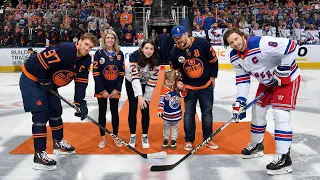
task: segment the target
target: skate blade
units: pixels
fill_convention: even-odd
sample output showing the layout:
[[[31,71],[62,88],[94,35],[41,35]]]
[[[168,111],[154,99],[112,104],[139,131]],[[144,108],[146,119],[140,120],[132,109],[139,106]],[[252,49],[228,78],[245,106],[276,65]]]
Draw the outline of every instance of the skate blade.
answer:
[[[74,151],[63,151],[56,149],[54,149],[53,152],[55,155],[72,155],[77,153]]]
[[[249,159],[256,158],[264,156],[264,155],[263,151],[259,151],[259,152],[249,155],[242,155],[242,159]]]
[[[291,173],[293,171],[291,166],[286,166],[288,167],[284,167],[280,169],[276,170],[268,170],[267,173],[269,175],[277,175]]]
[[[34,163],[33,168],[33,169],[38,170],[46,170],[50,171],[58,169],[57,168],[57,166],[55,165],[45,165],[37,163]]]

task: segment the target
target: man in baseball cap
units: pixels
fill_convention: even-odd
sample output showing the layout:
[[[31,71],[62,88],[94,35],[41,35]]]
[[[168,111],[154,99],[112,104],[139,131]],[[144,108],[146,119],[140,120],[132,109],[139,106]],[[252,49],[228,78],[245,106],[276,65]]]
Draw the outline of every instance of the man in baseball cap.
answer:
[[[178,46],[182,48],[184,48],[188,47],[189,44],[190,46],[191,41],[186,32],[186,29],[182,26],[180,25],[178,25],[174,27],[173,28],[171,31],[172,36],[174,40],[177,45]]]

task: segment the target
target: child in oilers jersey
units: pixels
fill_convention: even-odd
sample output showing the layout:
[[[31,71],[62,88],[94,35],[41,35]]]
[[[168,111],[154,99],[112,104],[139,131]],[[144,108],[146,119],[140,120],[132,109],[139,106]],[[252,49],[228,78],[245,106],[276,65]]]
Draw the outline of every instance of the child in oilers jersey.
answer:
[[[179,90],[175,87],[177,87],[177,83],[181,76],[181,74],[176,70],[170,69],[165,71],[164,78],[164,83],[161,90],[160,96],[160,100],[157,114],[158,116],[163,118],[164,122],[163,126],[163,130],[164,142],[162,146],[162,149],[167,149],[167,148],[169,144],[170,128],[172,130],[171,135],[171,142],[170,149],[176,149],[176,139],[178,138],[179,122],[181,120],[182,116],[181,106],[179,97],[185,97],[187,92],[186,89],[182,90]]]

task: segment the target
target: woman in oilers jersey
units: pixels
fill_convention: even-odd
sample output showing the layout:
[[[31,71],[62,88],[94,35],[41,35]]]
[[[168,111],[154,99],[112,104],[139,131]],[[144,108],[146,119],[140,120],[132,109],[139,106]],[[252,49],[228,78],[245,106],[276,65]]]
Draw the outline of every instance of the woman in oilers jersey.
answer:
[[[136,126],[137,120],[136,116],[138,103],[141,109],[142,119],[142,148],[149,148],[150,146],[148,140],[148,132],[150,119],[149,110],[149,104],[151,100],[154,89],[158,80],[159,66],[161,60],[158,54],[156,44],[151,40],[145,40],[140,47],[140,48],[132,53],[129,59],[130,65],[126,67],[126,80],[125,84],[129,102],[129,114],[128,119],[130,131],[131,135],[129,145],[135,148],[136,140]]]
[[[118,44],[118,39],[116,33],[112,30],[108,29],[104,31],[102,38],[101,45],[98,51],[95,53],[93,67],[93,74],[95,82],[95,97],[97,98],[99,107],[99,116],[98,118],[99,124],[105,127],[106,123],[106,115],[108,99],[109,99],[110,109],[112,117],[111,119],[112,123],[113,130],[113,134],[117,135],[119,126],[119,118],[118,109],[120,94],[125,73],[124,70],[124,56]],[[100,133],[101,139],[98,145],[99,148],[104,148],[106,144],[105,130],[100,129]],[[122,147],[122,144],[118,141],[114,139],[113,142],[116,147]]]

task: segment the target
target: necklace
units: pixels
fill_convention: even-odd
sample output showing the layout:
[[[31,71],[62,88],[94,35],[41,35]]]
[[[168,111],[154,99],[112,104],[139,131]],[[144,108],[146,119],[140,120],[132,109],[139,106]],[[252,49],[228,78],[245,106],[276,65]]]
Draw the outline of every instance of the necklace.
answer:
[[[115,52],[113,52],[105,51],[106,55],[108,56],[111,61],[112,61],[115,54]]]

